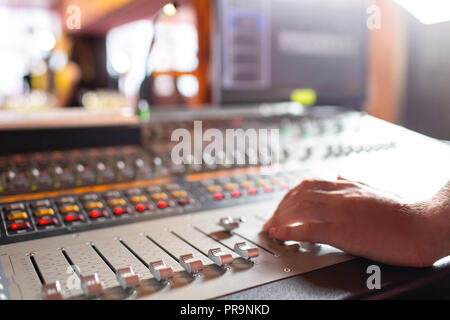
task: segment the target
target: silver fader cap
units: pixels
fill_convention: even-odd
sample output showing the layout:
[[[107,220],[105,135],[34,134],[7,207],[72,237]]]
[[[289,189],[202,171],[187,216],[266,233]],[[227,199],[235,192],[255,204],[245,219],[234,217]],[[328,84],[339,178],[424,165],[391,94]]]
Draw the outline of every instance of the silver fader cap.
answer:
[[[239,227],[241,222],[242,222],[242,219],[238,218],[225,217],[220,219],[218,225],[222,227],[227,231],[231,231],[238,228]]]
[[[208,256],[213,262],[219,266],[226,265],[232,263],[233,259],[231,255],[231,254],[226,253],[220,248],[213,248],[208,251]]]
[[[93,273],[95,274],[85,276],[81,276],[81,287],[84,294],[87,298],[99,296],[102,293],[103,289],[103,285],[100,281],[98,276],[97,273]]]
[[[302,241],[304,242],[300,242],[300,247],[304,249],[304,250],[311,251],[317,251],[321,249],[321,245],[316,243],[308,242]]]
[[[138,275],[136,274],[131,266],[123,268],[117,270],[116,275],[117,279],[121,285],[124,290],[129,289],[131,289],[136,287],[140,284],[140,280]]]
[[[239,242],[234,245],[234,251],[238,254],[243,258],[246,259],[250,259],[255,258],[259,256],[259,252],[258,248],[249,246],[246,242]]]
[[[188,254],[180,256],[179,262],[180,264],[188,273],[193,274],[198,273],[203,268],[203,264],[201,260],[194,258],[193,254]]]
[[[44,284],[42,287],[42,291],[43,295],[46,300],[62,300],[63,298],[61,287],[59,281],[56,281],[56,282],[48,284]]]
[[[157,260],[159,261],[154,261],[149,263],[149,269],[153,276],[159,281],[163,281],[169,279],[173,274],[173,270],[171,266],[167,266],[163,260]]]

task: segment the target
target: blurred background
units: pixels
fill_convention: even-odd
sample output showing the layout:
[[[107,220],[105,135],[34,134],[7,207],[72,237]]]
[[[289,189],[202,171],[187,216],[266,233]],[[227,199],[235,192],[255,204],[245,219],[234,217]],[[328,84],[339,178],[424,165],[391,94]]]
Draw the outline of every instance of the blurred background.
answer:
[[[257,104],[268,102],[296,101],[311,107],[336,104],[364,110],[375,116],[436,138],[450,140],[450,45],[448,38],[450,27],[450,6],[447,1],[393,0],[186,0],[173,4],[158,0],[0,0],[0,127],[17,128],[34,119],[47,125],[61,121],[83,122],[100,121],[108,118],[112,121],[147,121],[152,110],[211,108],[218,105]]]

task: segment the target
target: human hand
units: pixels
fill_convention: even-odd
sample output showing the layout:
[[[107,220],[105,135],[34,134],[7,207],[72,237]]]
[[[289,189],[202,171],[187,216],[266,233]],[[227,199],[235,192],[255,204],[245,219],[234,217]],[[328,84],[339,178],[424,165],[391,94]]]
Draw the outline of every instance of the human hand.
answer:
[[[290,240],[299,241],[306,241],[329,244],[351,254],[375,260],[384,263],[407,266],[429,266],[439,258],[448,255],[448,244],[443,244],[443,239],[448,238],[448,223],[444,227],[434,214],[429,214],[428,203],[407,204],[397,197],[375,189],[361,183],[348,181],[341,178],[335,181],[306,180],[290,190],[281,202],[271,219],[267,221],[263,228],[273,238],[284,241]]]

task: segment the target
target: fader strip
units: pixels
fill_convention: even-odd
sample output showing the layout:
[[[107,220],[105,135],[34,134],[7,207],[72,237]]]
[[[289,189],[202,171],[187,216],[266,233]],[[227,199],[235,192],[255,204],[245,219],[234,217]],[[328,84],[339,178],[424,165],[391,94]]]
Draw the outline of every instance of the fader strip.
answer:
[[[143,294],[138,298],[159,299],[176,299],[186,297],[202,299],[219,296],[242,289],[244,284],[260,284],[347,260],[352,258],[339,251],[326,246],[321,246],[319,253],[304,252],[298,249],[294,252],[287,252],[284,245],[273,242],[272,248],[274,255],[268,253],[263,242],[254,242],[261,254],[252,261],[244,259],[232,250],[232,242],[214,240],[214,233],[224,232],[223,228],[217,224],[221,217],[230,215],[230,209],[221,209],[202,213],[212,222],[205,222],[201,215],[175,217],[101,230],[85,232],[75,237],[69,235],[37,240],[27,247],[26,242],[2,246],[5,253],[18,252],[11,261],[15,271],[27,279],[26,294],[14,298],[25,298],[38,299],[42,298],[42,284],[27,255],[33,249],[37,266],[47,282],[56,281],[61,282],[63,298],[82,298],[84,294],[80,289],[68,290],[66,283],[71,275],[64,277],[70,264],[68,260],[79,268],[80,276],[97,274],[104,288],[99,298],[109,299],[114,297],[123,298],[129,294],[121,286],[114,272],[102,258],[106,258],[114,269],[131,266],[140,277],[140,284],[137,294]],[[143,262],[149,261],[163,260],[169,266],[173,267],[173,276],[164,283],[151,276]],[[203,262],[203,268],[197,274],[188,274],[177,257],[186,254],[191,254]],[[232,262],[225,266],[220,266],[208,257],[208,250],[219,247],[224,253],[232,255]],[[267,204],[254,204],[242,208],[246,215],[242,218],[250,217],[262,210],[267,210]],[[247,227],[254,230],[244,222],[239,226],[243,233],[247,233]],[[231,238],[241,242],[246,240],[236,235]],[[52,262],[55,270],[49,270]],[[249,246],[255,246],[249,241]]]

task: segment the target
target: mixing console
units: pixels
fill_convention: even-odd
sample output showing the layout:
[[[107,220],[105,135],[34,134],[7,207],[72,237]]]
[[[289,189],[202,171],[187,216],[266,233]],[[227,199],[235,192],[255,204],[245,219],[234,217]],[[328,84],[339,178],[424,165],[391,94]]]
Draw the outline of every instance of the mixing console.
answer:
[[[262,225],[271,216],[279,201],[290,188],[307,178],[335,178],[339,175],[394,192],[409,201],[416,201],[429,197],[448,181],[448,176],[443,175],[450,162],[450,148],[431,139],[362,114],[351,112],[328,116],[215,120],[203,121],[203,131],[207,128],[275,128],[280,130],[281,149],[279,161],[273,166],[224,165],[217,156],[210,156],[211,161],[201,165],[190,163],[175,166],[170,159],[170,151],[176,142],[169,141],[172,130],[180,127],[192,131],[192,122],[155,123],[151,125],[142,145],[90,150],[57,151],[49,153],[6,156],[0,161],[2,170],[0,201],[0,299],[75,299],[88,298],[111,299],[200,299],[216,297],[345,261],[354,258],[328,245],[293,242],[279,243],[268,238],[267,234],[261,232]]]

